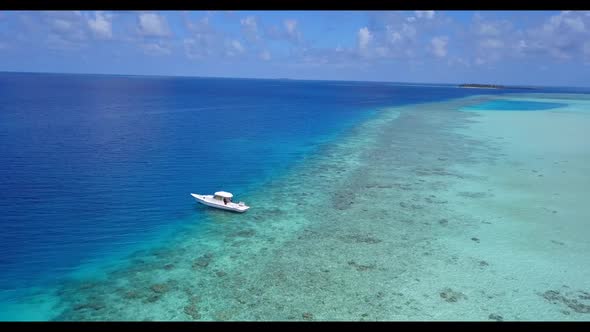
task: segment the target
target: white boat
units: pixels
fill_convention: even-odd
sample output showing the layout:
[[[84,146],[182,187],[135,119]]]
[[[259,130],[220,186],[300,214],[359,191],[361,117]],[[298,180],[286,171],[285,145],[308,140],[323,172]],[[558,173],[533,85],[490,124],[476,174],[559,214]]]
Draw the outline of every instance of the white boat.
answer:
[[[216,208],[243,213],[250,208],[243,202],[236,203],[232,202],[233,194],[228,192],[220,191],[213,194],[215,195],[202,195],[191,193],[191,197],[192,196],[199,202],[205,205]]]

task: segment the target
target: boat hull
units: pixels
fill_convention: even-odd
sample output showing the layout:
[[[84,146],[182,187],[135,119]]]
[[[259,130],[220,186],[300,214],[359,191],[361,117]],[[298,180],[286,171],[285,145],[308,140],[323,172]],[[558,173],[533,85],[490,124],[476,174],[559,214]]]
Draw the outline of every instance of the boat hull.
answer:
[[[224,210],[235,212],[242,213],[248,210],[249,206],[244,205],[240,205],[232,202],[225,204],[216,200],[210,195],[201,195],[190,193],[195,198],[197,202],[207,206]]]

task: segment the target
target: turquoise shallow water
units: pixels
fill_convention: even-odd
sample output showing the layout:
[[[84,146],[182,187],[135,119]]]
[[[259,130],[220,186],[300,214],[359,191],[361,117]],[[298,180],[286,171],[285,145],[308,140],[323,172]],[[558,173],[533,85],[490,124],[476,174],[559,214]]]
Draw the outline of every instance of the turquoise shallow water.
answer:
[[[558,108],[566,106],[568,104],[560,103],[544,102],[525,100],[520,101],[512,100],[498,99],[477,104],[464,107],[463,110],[480,111],[540,111]]]

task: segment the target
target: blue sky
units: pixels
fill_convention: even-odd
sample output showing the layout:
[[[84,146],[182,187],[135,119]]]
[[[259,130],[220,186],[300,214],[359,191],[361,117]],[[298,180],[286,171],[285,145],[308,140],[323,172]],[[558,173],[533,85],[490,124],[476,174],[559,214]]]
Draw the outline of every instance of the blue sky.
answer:
[[[0,11],[0,71],[88,73],[273,78],[444,83],[461,83],[465,82],[562,86],[590,86],[590,11],[279,11],[47,11]]]

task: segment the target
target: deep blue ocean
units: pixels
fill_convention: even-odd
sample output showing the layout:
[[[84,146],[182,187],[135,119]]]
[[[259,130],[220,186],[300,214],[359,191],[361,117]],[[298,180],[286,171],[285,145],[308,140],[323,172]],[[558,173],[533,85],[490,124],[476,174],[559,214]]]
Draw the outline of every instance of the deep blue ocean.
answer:
[[[0,262],[0,299],[18,296],[18,290],[53,282],[87,264],[98,264],[121,258],[139,248],[172,235],[188,223],[198,223],[203,213],[189,193],[207,194],[220,190],[230,191],[240,200],[247,201],[247,194],[282,174],[322,144],[335,139],[348,128],[378,112],[381,107],[442,100],[470,95],[524,92],[519,90],[460,89],[450,85],[409,85],[390,83],[125,76],[12,73],[0,73]]]

